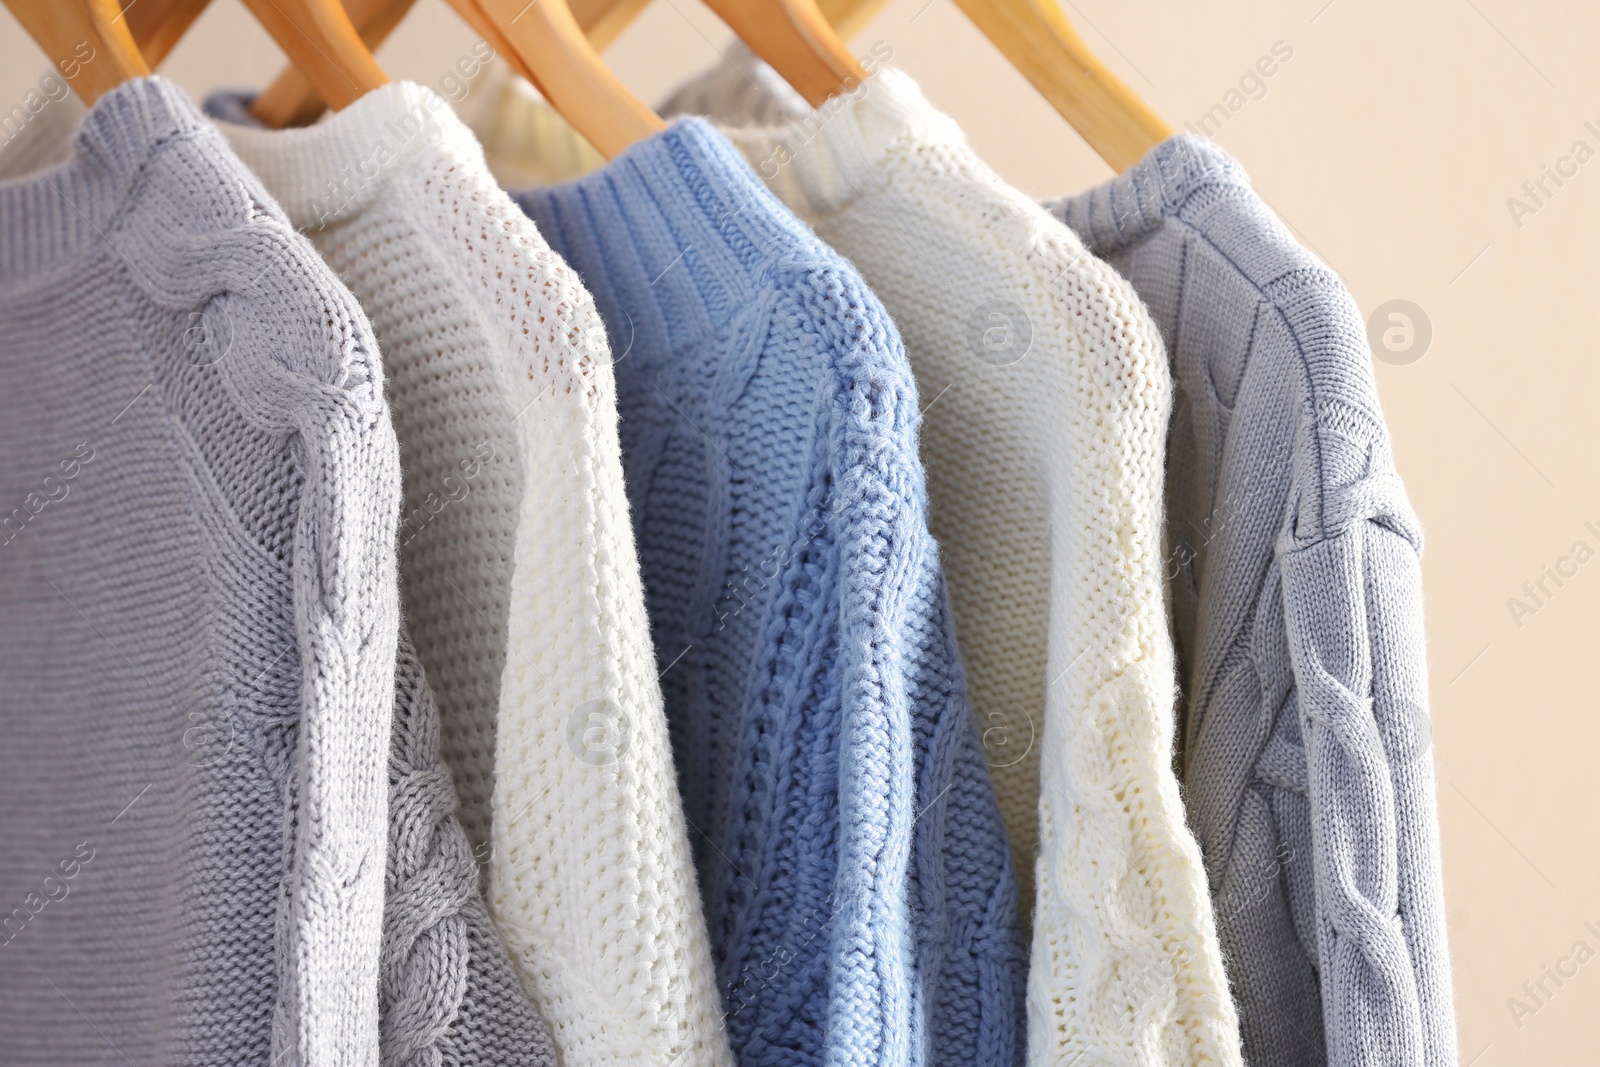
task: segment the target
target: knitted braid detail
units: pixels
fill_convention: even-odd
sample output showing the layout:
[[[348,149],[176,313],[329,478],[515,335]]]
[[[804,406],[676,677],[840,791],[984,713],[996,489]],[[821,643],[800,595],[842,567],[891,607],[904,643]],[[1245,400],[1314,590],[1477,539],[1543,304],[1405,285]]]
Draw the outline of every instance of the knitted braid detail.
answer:
[[[784,126],[736,126],[726,131],[775,191],[851,259],[900,322],[920,388],[933,410],[923,434],[935,533],[941,540],[972,688],[987,730],[1015,745],[989,767],[1018,863],[1037,873],[1036,929],[1028,981],[1029,1054],[1039,1064],[1110,1048],[1132,1063],[1238,1062],[1237,1028],[1209,910],[1199,848],[1187,828],[1172,765],[1173,665],[1160,584],[1162,454],[1172,391],[1159,333],[1131,286],[1087,252],[1067,228],[993,174],[900,71],[883,70],[858,95],[814,112],[777,107],[770,69],[722,67],[681,98],[742,124],[752,112]],[[1028,343],[991,363],[971,331],[997,319],[1027,330]],[[953,1063],[962,1037],[946,1028],[930,1047]],[[977,883],[958,890],[974,906],[993,901]],[[954,1014],[928,1006],[931,1022]],[[964,264],[955,278],[938,265]],[[929,952],[925,971],[945,962]]]
[[[386,884],[384,939],[380,968],[383,1007],[381,1061],[388,1067],[437,1067],[444,1062],[438,1043],[456,1021],[467,986],[470,951],[463,909],[477,892],[477,867],[464,831],[454,817],[457,801],[449,772],[439,759],[439,722],[434,700],[408,638],[402,637],[396,665],[396,703],[389,762],[390,804],[390,847]]]
[[[290,1063],[338,1062],[354,1048],[376,1049],[376,1014],[366,1012],[356,976],[377,963],[348,953],[353,940],[376,944],[382,887],[377,875],[384,853],[385,800],[380,789],[350,765],[352,745],[384,744],[393,696],[393,660],[399,621],[394,537],[398,507],[399,453],[382,394],[382,374],[370,327],[347,290],[320,291],[299,264],[315,254],[283,221],[263,211],[243,233],[230,233],[227,258],[215,256],[216,240],[171,234],[150,239],[176,265],[144,283],[156,301],[182,308],[209,291],[203,317],[214,336],[234,338],[232,323],[280,317],[284,337],[305,331],[297,309],[307,295],[319,296],[329,343],[314,349],[276,348],[270,355],[231,349],[216,363],[222,380],[240,411],[260,429],[290,434],[289,447],[302,482],[292,549],[302,713],[294,729],[294,756],[277,767],[284,776],[283,864],[277,919],[277,995],[272,1026],[274,1056],[294,1050]],[[312,1024],[327,1014],[371,1021],[354,1033]],[[305,279],[306,292],[287,294],[258,280]],[[369,487],[358,494],[348,489],[355,481]]]
[[[918,398],[895,326],[858,274],[762,190],[747,164],[701,122],[685,120],[573,186],[518,197],[590,285],[617,338],[638,336],[631,356],[619,363],[629,476],[680,777],[694,829],[730,1036],[743,1067],[950,1064],[1014,1062],[1023,961],[1015,925],[1015,881],[954,655],[916,445]],[[993,816],[978,834],[954,814],[958,808]]]
[[[351,745],[379,744],[377,732],[387,733],[393,694],[393,660],[399,621],[394,537],[398,507],[398,449],[382,395],[382,377],[371,329],[346,290],[321,299],[329,343],[318,350],[276,349],[270,358],[232,348],[217,364],[222,382],[242,413],[261,429],[289,434],[289,448],[302,483],[292,549],[302,713],[294,729],[294,756],[277,765],[285,802],[283,828],[284,867],[277,918],[278,993],[272,1026],[274,1055],[293,1049],[291,1062],[322,1063],[368,1044],[376,1051],[376,1016],[357,1034],[312,1025],[326,1011],[347,1019],[364,1017],[358,983],[328,982],[327,977],[367,969],[367,961],[346,956],[353,939],[377,938],[385,834],[358,835],[356,827],[379,831],[386,817],[382,792],[349,766]],[[234,339],[233,323],[281,317],[283,337],[305,330],[296,310],[305,293],[287,294],[258,283],[262,277],[296,277],[296,263],[314,254],[300,237],[264,213],[243,234],[232,233],[226,260],[210,254],[215,241],[178,235],[154,238],[180,267],[147,284],[153,298],[170,306],[191,306],[200,294],[210,292],[202,318],[214,336]],[[354,480],[370,487],[359,494],[348,490]]]
[[[69,792],[90,796],[138,762],[155,769],[119,834],[157,814],[116,891],[119,926],[161,948],[123,956],[124,934],[101,938],[94,908],[80,908],[70,942],[97,972],[78,1021],[97,1016],[93,1034],[134,1061],[368,1065],[378,1060],[377,992],[387,828],[383,758],[390,729],[398,616],[394,547],[400,471],[372,330],[356,301],[175,86],[150,77],[128,81],[99,99],[62,168],[0,195],[6,224],[0,274],[11,278],[33,234],[74,242],[72,224],[95,237],[77,253],[42,258],[72,282],[55,294],[56,312],[81,319],[53,341],[77,349],[48,372],[89,392],[119,379],[140,384],[96,429],[95,442],[125,465],[80,526],[57,538],[82,560],[102,559],[116,618],[105,622],[143,686],[98,688],[90,709],[124,745]],[[11,1005],[6,1058],[83,1062],[106,1054],[74,1052],[67,1034],[36,1042],[14,1025],[27,1000]],[[183,719],[221,730],[216,749],[179,763]],[[9,283],[1,315],[20,359],[32,316],[11,317],[18,293]],[[52,964],[50,972],[77,997],[83,988]],[[96,294],[79,314],[72,285]],[[67,213],[50,218],[34,208],[60,201]],[[185,570],[162,571],[176,545]],[[24,213],[9,210],[18,192],[29,197]],[[118,626],[140,627],[128,647]]]
[[[917,396],[909,375],[884,372],[899,341],[869,309],[874,300],[852,276],[807,260],[778,265],[779,288],[798,302],[802,324],[817,334],[816,348],[834,355],[836,379],[817,400],[811,475],[781,584],[767,619],[755,676],[767,680],[753,694],[738,780],[748,795],[729,798],[731,852],[762,858],[753,879],[723,867],[719,895],[726,901],[720,941],[746,950],[724,962],[724,989],[763,965],[762,952],[786,963],[780,983],[757,988],[753,1025],[742,1017],[745,1002],[734,1003],[729,1026],[748,1061],[793,1044],[801,1031],[819,1027],[830,1056],[869,1052],[874,1063],[910,1063],[921,1057],[923,992],[915,975],[907,900],[914,794],[912,717],[919,714],[904,688],[905,599],[898,595],[926,563],[919,466],[913,447]],[[826,931],[795,943],[764,944],[761,911],[814,911]],[[823,820],[814,806],[780,788],[802,768],[840,787]],[[790,855],[838,855],[829,885],[789,886]],[[796,1010],[824,980],[834,991],[826,1019],[802,1017]],[[837,553],[854,561],[839,576],[821,562]],[[796,678],[818,679],[818,688],[795,687]],[[826,706],[833,698],[843,700],[836,718]],[[781,737],[761,724],[785,723]],[[864,660],[842,650],[868,650]]]

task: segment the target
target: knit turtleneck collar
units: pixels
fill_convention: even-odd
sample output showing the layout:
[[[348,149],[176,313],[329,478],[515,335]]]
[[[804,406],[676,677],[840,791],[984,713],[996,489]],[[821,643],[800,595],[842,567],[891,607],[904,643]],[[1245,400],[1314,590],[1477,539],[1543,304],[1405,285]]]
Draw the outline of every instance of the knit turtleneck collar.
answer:
[[[254,96],[237,92],[217,92],[208,97],[204,107],[243,162],[261,178],[298,229],[316,228],[355,214],[374,201],[390,176],[419,151],[430,146],[457,157],[482,159],[482,148],[440,95],[414,82],[392,82],[374,90],[313,126],[275,131],[262,126],[247,110]]]
[[[162,147],[183,137],[215,137],[210,125],[180,88],[160,76],[132,79],[102,95],[83,117],[72,143],[70,156],[60,163],[0,183],[0,283],[49,270],[71,260],[102,240],[116,244],[112,225],[134,189],[141,170]],[[64,100],[51,102],[44,107],[60,110],[59,115],[34,114],[30,121],[48,124],[59,135],[81,107]],[[52,157],[48,146],[20,138],[6,150],[17,149],[42,161]]]
[[[602,304],[613,294],[625,304],[636,329],[653,332],[674,349],[733,320],[767,283],[773,267],[772,249],[816,240],[807,227],[773,197],[730,143],[704,120],[687,118],[630,147],[598,171],[573,181],[514,194],[557,247],[598,249],[593,261],[604,264],[609,277],[584,279]],[[628,338],[613,339],[620,354],[628,348]]]

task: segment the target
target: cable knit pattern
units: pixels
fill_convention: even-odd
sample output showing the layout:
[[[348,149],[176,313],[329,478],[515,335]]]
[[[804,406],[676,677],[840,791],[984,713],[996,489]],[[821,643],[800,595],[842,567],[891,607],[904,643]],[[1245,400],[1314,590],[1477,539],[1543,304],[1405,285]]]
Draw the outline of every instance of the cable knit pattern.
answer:
[[[1186,698],[1186,781],[1191,820],[1201,837],[1220,932],[1242,1021],[1246,1058],[1255,1067],[1316,1063],[1361,1067],[1402,1063],[1447,1067],[1457,1060],[1429,731],[1418,526],[1396,472],[1373,378],[1361,314],[1335,275],[1296,243],[1251,188],[1242,168],[1211,142],[1185,135],[1165,143],[1113,183],[1049,206],[1127,276],[1147,301],[1168,342],[1177,386],[1167,494],[1170,587]]]
[[[247,110],[248,96],[214,93],[206,105],[234,146],[362,300],[381,338],[406,477],[399,543],[409,627],[440,703],[445,755],[461,798],[463,823],[480,854],[487,855],[495,748],[495,720],[507,645],[508,596],[524,482],[524,460],[516,439],[512,375],[490,335],[491,293],[468,282],[459,265],[469,255],[418,223],[442,211],[421,188],[431,167],[455,165],[432,124],[431,111],[448,109],[441,99],[413,86],[389,86],[313,129],[281,132],[262,129]]]
[[[547,1029],[524,995],[477,886],[477,871],[468,840],[455,815],[457,800],[449,772],[440,757],[438,712],[409,639],[402,633],[397,659],[395,709],[389,767],[390,797],[390,838],[382,969],[382,1059],[386,1067],[428,1067],[525,1064],[531,1067],[553,1067],[557,1062]]]
[[[604,326],[580,281],[489,177],[480,148],[438,95],[398,82],[374,92],[315,128],[278,132],[229,126],[227,134],[365,302],[383,341],[407,473],[407,510],[401,526],[403,590],[422,663],[451,680],[438,689],[445,749],[489,873],[489,899],[525,988],[547,1021],[563,1061],[585,1067],[730,1063],[651,649],[621,470],[614,385]],[[442,1023],[435,1006],[467,989],[455,968],[443,979],[385,991],[394,1018],[420,1039]],[[430,892],[428,907],[447,909],[463,888],[452,880]],[[412,1047],[395,1034],[396,1056]]]
[[[437,711],[413,652],[403,643],[397,662],[395,715],[389,765],[390,795],[390,834],[382,972],[382,1051],[385,1064],[436,1064],[443,1061],[435,1044],[449,1030],[465,992],[469,955],[466,923],[461,913],[477,893],[477,869],[464,833],[453,817],[457,802],[448,769],[438,760]]]
[[[1013,1064],[1020,1058],[1021,958],[1010,858],[966,701],[934,544],[926,529],[923,473],[916,454],[917,394],[895,328],[855,272],[769,196],[724,139],[692,119],[635,145],[586,180],[516,197],[589,285],[619,349],[618,378],[625,465],[680,780],[692,829],[730,1036],[741,1065]]]
[[[1162,461],[1170,402],[1170,378],[1160,336],[1133,289],[1036,204],[1009,187],[977,159],[954,124],[931,107],[904,73],[886,69],[854,93],[812,111],[745,52],[741,68],[725,65],[690,86],[666,108],[698,107],[737,124],[741,105],[789,123],[726,130],[774,191],[860,268],[902,327],[921,394],[931,399],[923,436],[934,532],[941,544],[977,718],[1018,861],[1038,874],[1028,999],[1030,1060],[1035,1063],[1238,1064],[1239,1036],[1208,901],[1199,848],[1187,826],[1173,766],[1173,661],[1160,580]]]
[[[107,92],[85,118],[66,163],[0,186],[0,350],[7,385],[0,403],[6,461],[0,480],[8,503],[0,581],[7,752],[0,770],[0,837],[6,897],[30,902],[9,917],[0,976],[0,1042],[6,1062],[370,1065],[378,1061],[378,982],[387,807],[382,758],[391,724],[398,604],[394,541],[400,489],[398,456],[371,329],[355,302],[176,86],[148,77]]]

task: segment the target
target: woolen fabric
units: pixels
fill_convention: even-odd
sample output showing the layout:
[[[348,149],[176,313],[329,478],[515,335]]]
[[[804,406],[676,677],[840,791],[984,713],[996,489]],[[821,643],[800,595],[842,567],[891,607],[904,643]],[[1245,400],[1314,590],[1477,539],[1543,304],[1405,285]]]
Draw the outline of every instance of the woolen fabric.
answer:
[[[82,122],[64,163],[0,185],[0,443],[7,460],[0,468],[0,681],[7,741],[0,753],[0,892],[9,919],[0,953],[0,1047],[7,1062],[366,1065],[378,1063],[380,963],[388,828],[388,761],[399,621],[395,542],[401,471],[373,331],[354,298],[180,90],[157,76],[132,80],[103,95]]]
[[[1187,824],[1173,764],[1175,675],[1161,581],[1162,479],[1172,382],[1160,336],[1134,289],[1066,227],[984,165],[951,120],[933,108],[906,74],[890,68],[813,110],[746,50],[682,89],[665,108],[710,111],[771,189],[862,271],[901,327],[921,394],[930,397],[921,449],[929,470],[930,526],[940,542],[977,717],[1017,860],[1031,870],[1032,938],[1028,983],[1028,1060],[1042,1066],[1093,1060],[1134,1064],[1239,1064],[1239,1025],[1228,992],[1198,844]]]
[[[417,653],[437,691],[443,752],[468,811],[467,834],[488,873],[488,899],[528,995],[547,1023],[562,1062],[595,1067],[730,1063],[667,734],[624,489],[611,358],[603,323],[580,280],[487,174],[480,146],[437,93],[398,81],[377,89],[312,128],[278,131],[226,123],[223,132],[363,301],[380,338],[404,469],[405,505],[399,532],[403,600]],[[392,1047],[445,1038],[506,1062],[532,1052],[483,1030],[462,1032],[450,998],[463,996],[469,976],[503,961],[437,950],[431,939],[417,939],[413,953],[434,952],[434,964],[410,963],[411,985],[385,998],[430,1006],[434,1020]],[[459,932],[454,910],[478,901],[475,877],[465,897],[453,833],[437,838],[451,860],[445,900],[428,896],[426,878],[390,897],[388,922],[396,938],[425,919]],[[442,813],[395,809],[393,835],[406,840],[432,832]],[[245,118],[244,99],[218,94],[208,105],[214,113]],[[511,1027],[531,1010],[526,1000],[502,1021]]]
[[[1400,480],[1380,405],[1361,313],[1336,274],[1300,245],[1254,191],[1241,166],[1208,140],[1185,134],[1161,144],[1125,174],[1087,193],[1046,205],[1128,278],[1146,302],[1167,343],[1178,388],[1167,463],[1167,567],[1186,703],[1185,782],[1190,818],[1202,840],[1217,923],[1242,1024],[1246,1061],[1256,1067],[1325,1062],[1340,1067],[1403,1063],[1447,1067],[1457,1060],[1429,717],[1419,526]]]
[[[624,463],[677,765],[692,832],[730,1038],[740,1064],[1012,1064],[1020,1061],[1023,964],[1008,846],[968,706],[936,546],[927,529],[924,473],[917,454],[919,398],[897,330],[857,272],[771,196],[728,142],[702,121],[688,120],[631,147],[599,171],[574,183],[515,194],[549,241],[583,277],[604,316],[616,352]]]

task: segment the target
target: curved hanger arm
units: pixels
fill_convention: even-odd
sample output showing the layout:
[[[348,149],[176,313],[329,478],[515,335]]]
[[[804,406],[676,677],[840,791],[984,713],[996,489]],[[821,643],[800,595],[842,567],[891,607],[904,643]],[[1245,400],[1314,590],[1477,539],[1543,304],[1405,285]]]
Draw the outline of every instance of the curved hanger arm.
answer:
[[[574,17],[595,49],[602,50],[609,46],[646,6],[650,0],[569,0],[569,5]]]
[[[336,110],[347,106],[368,92],[387,83],[388,79],[356,31],[342,5],[336,0],[244,0],[245,4],[327,103]],[[257,115],[265,121],[269,116]]]
[[[341,108],[388,81],[339,0],[244,0],[248,8],[288,56],[301,77],[335,108]],[[129,9],[126,21],[150,65],[160,64],[206,6],[208,0],[141,0]],[[265,108],[257,107],[254,114],[270,126],[281,127],[294,117],[290,108],[269,102]]]
[[[1055,0],[954,0],[964,13],[1080,134],[1097,153],[1119,173],[1139,162],[1146,152],[1172,135],[1172,129],[1091,51],[1066,18]]]
[[[706,0],[708,5],[757,56],[768,64],[813,107],[867,79],[866,73],[819,9],[816,0]]]
[[[206,7],[210,0],[138,0],[124,11],[124,19],[145,60],[152,69],[160,65]]]
[[[569,8],[559,0],[539,0],[536,4],[447,0],[452,8],[524,77],[535,84],[566,120],[609,159],[628,145],[658,131],[665,125],[611,73],[578,28]],[[265,121],[280,125],[313,122],[323,108],[315,90],[293,68],[284,72],[257,100],[254,112]],[[411,0],[352,0],[348,10],[368,48],[377,48],[410,7]]]
[[[665,128],[665,124],[611,72],[585,37],[565,0],[450,0],[457,9],[475,2],[494,29],[501,34],[510,54],[520,58],[523,71],[558,112],[603,155],[611,159],[628,146]]]
[[[99,97],[129,79],[148,75],[151,71],[138,50],[115,0],[5,0],[7,8],[46,54],[85,103],[92,106]]]
[[[327,104],[301,71],[291,63],[258,95],[251,109],[256,117],[274,128],[311,125],[327,110]],[[344,7],[368,51],[375,51],[410,9],[415,0],[348,0]],[[179,3],[204,3],[206,0],[164,0]],[[141,4],[151,0],[140,0]]]
[[[704,0],[708,5],[758,57],[767,63],[814,107],[868,77],[815,0]],[[597,49],[609,44],[643,8],[648,0],[573,0],[571,11]]]
[[[887,5],[890,0],[818,0],[817,5],[823,16],[834,28],[841,39],[848,42],[856,37]]]
[[[954,0],[969,19],[1033,85],[1107,163],[1120,173],[1138,162],[1148,150],[1173,135],[1171,128],[1088,48],[1054,0]],[[828,17],[837,24],[862,25],[882,6],[882,0],[823,0]]]

